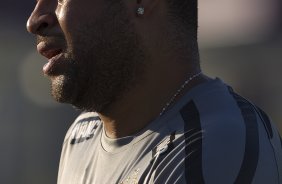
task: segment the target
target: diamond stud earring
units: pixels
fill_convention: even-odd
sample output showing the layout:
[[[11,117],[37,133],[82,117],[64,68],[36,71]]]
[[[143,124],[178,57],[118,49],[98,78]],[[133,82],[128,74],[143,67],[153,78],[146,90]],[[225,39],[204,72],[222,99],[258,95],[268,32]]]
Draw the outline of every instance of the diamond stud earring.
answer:
[[[139,7],[137,10],[137,15],[141,16],[144,15],[144,7]]]

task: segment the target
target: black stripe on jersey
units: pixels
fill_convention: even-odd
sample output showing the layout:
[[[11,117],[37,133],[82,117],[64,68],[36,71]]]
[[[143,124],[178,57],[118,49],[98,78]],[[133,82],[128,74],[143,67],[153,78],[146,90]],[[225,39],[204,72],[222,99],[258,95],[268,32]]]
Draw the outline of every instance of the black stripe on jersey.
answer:
[[[202,167],[202,131],[199,112],[194,102],[192,101],[191,101],[181,109],[180,113],[184,121],[185,151],[186,155],[185,162],[185,173],[186,181],[193,184],[195,183],[200,184],[204,184],[203,172]],[[197,134],[197,137],[193,136]]]
[[[282,139],[280,135],[281,148],[282,146]]]
[[[257,106],[257,110],[258,108],[260,115],[261,113],[261,118],[264,123],[267,133],[269,138],[272,139],[273,137],[273,132],[270,120],[269,118],[264,111],[263,111],[259,108]]]
[[[237,103],[239,108],[240,108],[244,121],[246,130],[245,151],[243,161],[240,170],[234,183],[235,184],[243,184],[252,183],[252,181],[254,177],[258,162],[259,156],[259,137],[257,120],[256,116],[256,112],[254,109],[253,105],[251,104],[245,99],[235,93],[231,91],[230,93],[232,94]]]

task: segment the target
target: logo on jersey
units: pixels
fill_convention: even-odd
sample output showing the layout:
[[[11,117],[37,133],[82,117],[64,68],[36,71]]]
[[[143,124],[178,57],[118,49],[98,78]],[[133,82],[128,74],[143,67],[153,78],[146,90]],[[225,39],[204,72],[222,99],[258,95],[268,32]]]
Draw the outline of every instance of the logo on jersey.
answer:
[[[71,144],[76,144],[81,143],[90,139],[93,138],[94,135],[97,128],[100,124],[101,122],[99,118],[93,118],[93,117],[91,118],[83,119],[76,123],[76,124],[72,132],[71,139],[70,145]]]
[[[129,176],[123,181],[118,184],[138,184],[138,177],[140,169],[137,169],[132,172],[134,173],[131,173],[131,176]]]

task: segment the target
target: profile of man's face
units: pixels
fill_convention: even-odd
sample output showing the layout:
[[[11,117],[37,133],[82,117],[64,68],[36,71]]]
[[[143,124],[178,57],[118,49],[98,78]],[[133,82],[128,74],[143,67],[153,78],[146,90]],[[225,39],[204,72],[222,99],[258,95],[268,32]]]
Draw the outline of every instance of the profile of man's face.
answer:
[[[70,103],[79,108],[90,111],[103,111],[114,102],[139,81],[144,71],[144,52],[134,26],[127,13],[126,8],[121,1],[108,1],[100,0],[96,1],[88,0],[82,2],[78,0],[73,0],[63,1],[58,3],[52,0],[39,0],[36,10],[48,7],[49,10],[53,8],[57,22],[51,25],[42,28],[42,34],[38,34],[38,44],[53,46],[62,53],[58,56],[52,58],[45,68],[45,74],[50,77],[52,86],[52,95],[57,101],[65,103]],[[52,2],[54,7],[50,7]]]

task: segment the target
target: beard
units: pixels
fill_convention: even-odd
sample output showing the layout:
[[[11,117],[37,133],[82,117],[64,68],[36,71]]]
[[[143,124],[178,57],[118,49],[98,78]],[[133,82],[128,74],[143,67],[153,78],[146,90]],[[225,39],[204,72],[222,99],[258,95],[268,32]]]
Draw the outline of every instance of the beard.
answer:
[[[126,97],[126,93],[136,85],[141,82],[145,72],[145,59],[144,48],[140,45],[140,40],[134,29],[134,25],[130,20],[121,3],[111,3],[103,16],[98,20],[85,22],[81,25],[77,25],[75,29],[66,38],[69,47],[65,53],[65,62],[68,63],[68,67],[61,74],[51,78],[52,84],[52,95],[58,102],[69,103],[82,110],[87,111],[105,112],[110,109],[111,105],[122,98]]]

